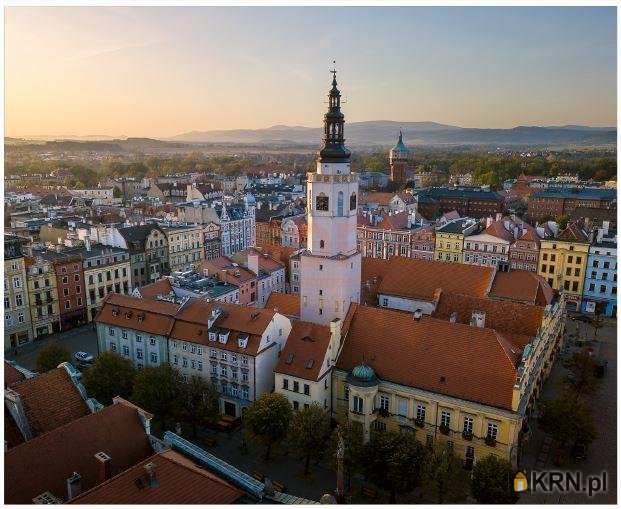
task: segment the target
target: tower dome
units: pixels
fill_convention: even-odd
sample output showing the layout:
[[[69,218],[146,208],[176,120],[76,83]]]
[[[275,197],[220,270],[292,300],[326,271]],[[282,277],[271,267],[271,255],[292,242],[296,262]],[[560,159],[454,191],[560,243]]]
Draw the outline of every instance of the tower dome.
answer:
[[[354,367],[349,375],[348,374],[347,381],[351,384],[357,386],[365,387],[378,385],[378,380],[373,369],[365,363],[363,363]]]
[[[409,155],[409,151],[405,145],[404,146],[402,132],[400,131],[398,140],[396,144],[390,151],[390,159],[393,160],[398,159],[407,160]]]

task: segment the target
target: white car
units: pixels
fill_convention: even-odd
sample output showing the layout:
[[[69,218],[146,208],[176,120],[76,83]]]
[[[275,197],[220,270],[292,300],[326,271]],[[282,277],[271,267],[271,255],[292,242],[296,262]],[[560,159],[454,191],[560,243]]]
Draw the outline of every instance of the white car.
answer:
[[[79,351],[74,354],[74,358],[75,358],[79,365],[88,365],[92,364],[94,359],[93,355],[90,354],[86,352],[80,351]]]

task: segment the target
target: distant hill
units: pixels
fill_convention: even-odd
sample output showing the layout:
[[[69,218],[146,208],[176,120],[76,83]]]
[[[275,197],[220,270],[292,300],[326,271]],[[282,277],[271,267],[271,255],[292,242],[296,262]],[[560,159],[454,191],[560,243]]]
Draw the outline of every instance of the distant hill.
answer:
[[[490,129],[464,128],[432,122],[366,121],[347,123],[345,132],[348,145],[389,145],[395,143],[399,130],[402,129],[405,142],[409,144],[442,145],[512,145],[604,145],[616,142],[616,127],[591,127],[575,125],[543,127],[533,126],[520,126],[509,129]],[[290,143],[316,145],[320,143],[323,133],[321,128],[277,125],[263,129],[249,129],[194,131],[174,136],[169,140],[197,143],[250,143],[255,144]]]

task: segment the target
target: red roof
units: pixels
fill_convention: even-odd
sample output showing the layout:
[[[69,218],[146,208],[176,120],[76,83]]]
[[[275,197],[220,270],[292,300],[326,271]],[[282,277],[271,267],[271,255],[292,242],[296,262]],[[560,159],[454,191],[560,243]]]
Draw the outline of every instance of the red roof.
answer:
[[[379,379],[506,409],[512,409],[513,388],[516,378],[516,351],[508,341],[495,331],[423,317],[420,321],[415,321],[411,314],[380,308],[376,308],[359,305],[356,309],[337,365],[339,369],[350,371],[363,361],[373,368]]]
[[[5,360],[4,363],[4,386],[7,387],[12,385],[17,382],[24,380],[26,378],[24,374],[18,370],[11,364]]]
[[[5,504],[31,504],[34,497],[47,491],[64,500],[67,496],[66,480],[75,472],[81,475],[83,489],[88,490],[102,481],[100,474],[100,465],[94,456],[99,452],[104,452],[111,457],[111,472],[113,476],[150,456],[153,452],[143,426],[136,410],[123,404],[115,404],[95,413],[80,418],[7,451],[5,455]]]
[[[265,305],[265,309],[272,309],[284,315],[291,317],[300,317],[300,296],[296,294],[288,294],[277,292],[271,292]]]
[[[329,326],[321,325],[295,319],[292,323],[292,330],[282,351],[277,365],[274,369],[274,372],[280,373],[308,380],[316,381],[320,373],[330,341],[331,334]]]
[[[512,270],[508,272],[497,272],[489,293],[489,298],[508,300],[541,306],[545,306],[551,303],[553,298],[553,291],[544,278],[532,272],[523,270]]]
[[[242,497],[245,493],[176,452],[171,450],[156,454],[131,467],[108,481],[95,487],[72,500],[71,503],[80,504],[230,504]],[[157,486],[150,486],[146,467],[153,469]]]
[[[142,298],[153,299],[160,295],[167,295],[173,291],[172,286],[168,278],[163,278],[155,282],[144,286],[139,288],[138,290]]]

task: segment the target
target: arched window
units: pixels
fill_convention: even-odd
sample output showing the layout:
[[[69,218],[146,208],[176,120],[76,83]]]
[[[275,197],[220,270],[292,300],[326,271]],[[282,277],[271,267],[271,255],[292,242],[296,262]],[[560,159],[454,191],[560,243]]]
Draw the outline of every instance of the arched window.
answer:
[[[338,191],[337,206],[337,215],[339,216],[343,216],[344,202],[344,196],[342,191]]]
[[[352,193],[352,194],[350,197],[350,210],[355,210],[357,206],[357,200],[356,193]]]
[[[319,194],[316,198],[316,210],[321,211],[328,211],[329,209],[329,197],[322,194]]]

